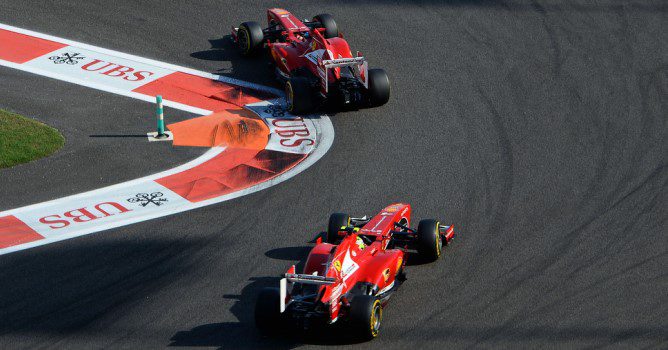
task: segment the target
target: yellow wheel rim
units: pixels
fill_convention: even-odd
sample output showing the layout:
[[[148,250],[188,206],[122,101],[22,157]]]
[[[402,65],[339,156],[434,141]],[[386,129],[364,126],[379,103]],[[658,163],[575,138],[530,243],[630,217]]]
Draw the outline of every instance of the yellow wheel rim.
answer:
[[[441,238],[439,232],[440,222],[437,222],[436,227],[435,233],[436,237],[435,242],[436,240],[436,245],[437,257],[440,257],[441,253]]]
[[[370,328],[372,336],[374,337],[378,336],[380,323],[382,319],[382,308],[379,300],[376,300],[373,305],[372,310],[370,321]]]

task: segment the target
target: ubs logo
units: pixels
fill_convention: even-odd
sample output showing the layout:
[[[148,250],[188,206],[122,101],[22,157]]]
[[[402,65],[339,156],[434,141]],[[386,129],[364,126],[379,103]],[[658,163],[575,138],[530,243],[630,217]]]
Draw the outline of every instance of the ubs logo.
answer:
[[[112,77],[120,78],[127,81],[141,81],[155,74],[153,72],[138,70],[134,68],[117,64],[112,62],[108,62],[98,59],[95,59],[81,66],[81,69],[91,72],[97,72],[100,74]]]
[[[135,195],[135,197],[127,199],[128,202],[133,203],[137,203],[144,208],[150,204],[156,205],[154,206],[159,206],[163,204],[169,200],[165,198],[161,198],[164,194],[161,192],[155,192],[150,194],[146,193],[139,193]]]
[[[284,108],[282,106],[278,105],[271,104],[265,107],[264,113],[271,114],[272,117],[277,118],[281,118],[285,116],[286,112]]]
[[[65,64],[74,65],[78,64],[79,60],[81,60],[85,58],[83,55],[82,57],[80,53],[72,53],[74,54],[66,53],[61,54],[63,55],[57,56],[53,56],[49,57],[49,60],[53,61],[54,64]]]

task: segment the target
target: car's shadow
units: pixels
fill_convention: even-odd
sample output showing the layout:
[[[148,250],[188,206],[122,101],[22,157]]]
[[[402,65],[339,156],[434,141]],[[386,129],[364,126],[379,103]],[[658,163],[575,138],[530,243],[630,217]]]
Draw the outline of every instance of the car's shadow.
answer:
[[[254,322],[254,313],[256,299],[263,288],[278,286],[280,277],[254,277],[249,279],[249,283],[238,294],[230,295],[224,295],[224,298],[234,300],[234,305],[229,309],[239,322],[225,322],[200,325],[189,330],[179,331],[171,337],[169,346],[211,347],[253,349],[268,347],[282,349],[290,349],[304,344],[321,345],[343,345],[359,343],[358,339],[351,337],[342,325],[337,324],[318,329],[310,329],[306,331],[296,329],[276,337],[263,336],[256,328]],[[266,257],[286,262],[294,262],[298,271],[302,270],[309,253],[313,246],[304,246],[286,247],[273,249],[264,253]],[[319,233],[312,241],[313,242],[324,233]]]
[[[197,326],[189,330],[179,331],[171,337],[169,346],[209,347],[253,349],[269,347],[279,349],[292,349],[301,343],[289,338],[273,338],[263,337],[254,326],[254,305],[258,294],[264,288],[278,285],[279,278],[273,277],[249,278],[249,283],[242,289],[240,295],[225,295],[224,298],[234,300],[234,305],[229,309],[238,320],[238,322],[226,322],[205,324]]]
[[[434,261],[425,259],[418,254],[417,251],[411,250],[413,251],[407,251],[406,264],[406,266],[415,266],[429,264],[433,263]],[[445,252],[448,248],[448,246],[446,245],[442,245],[442,254],[445,254]]]
[[[265,52],[252,57],[246,57],[242,56],[232,38],[230,34],[220,38],[208,40],[209,48],[189,54],[193,58],[210,61],[229,62],[231,67],[218,69],[215,73],[221,75],[241,80],[282,89],[282,85],[274,79],[274,75],[273,68],[269,65],[270,59],[269,55]]]
[[[275,88],[280,90],[284,90],[284,83],[276,79],[276,75],[273,64],[272,66],[270,54],[264,50],[260,53],[251,57],[246,57],[242,56],[233,40],[231,35],[226,35],[222,37],[214,39],[208,39],[208,44],[209,48],[191,53],[190,56],[194,58],[209,61],[226,62],[230,62],[230,67],[217,69],[214,73],[224,76]],[[357,111],[365,108],[361,107],[351,107],[343,108],[335,104],[324,102],[315,112],[316,114],[320,113],[324,113],[331,117],[343,112],[348,112]]]

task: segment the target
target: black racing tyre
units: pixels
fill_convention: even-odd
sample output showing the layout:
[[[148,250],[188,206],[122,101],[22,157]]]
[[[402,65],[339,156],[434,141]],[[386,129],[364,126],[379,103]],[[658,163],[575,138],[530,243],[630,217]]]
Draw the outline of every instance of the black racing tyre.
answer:
[[[432,262],[437,260],[441,256],[442,240],[439,230],[439,222],[431,219],[420,220],[417,231],[417,250],[420,258],[425,262]]]
[[[280,292],[278,288],[264,288],[260,293],[256,302],[255,309],[255,323],[260,332],[266,335],[277,335],[284,327],[282,314],[280,312]]]
[[[330,215],[326,237],[326,242],[328,243],[335,244],[339,239],[338,233],[343,226],[349,226],[351,221],[350,220],[350,216],[346,214],[342,213],[334,213]]]
[[[375,107],[380,106],[385,104],[389,101],[390,93],[390,84],[389,79],[387,75],[383,69],[368,69],[368,89],[369,103],[371,107]]]
[[[340,36],[339,35],[338,27],[332,15],[328,14],[319,14],[313,18],[313,21],[319,22],[321,28],[325,28],[324,37],[328,39]]]
[[[243,22],[239,27],[237,34],[237,43],[242,55],[247,56],[251,56],[259,52],[264,40],[264,35],[261,26],[256,22]]]
[[[313,93],[311,90],[311,86],[308,79],[303,77],[293,77],[288,80],[285,87],[287,110],[293,114],[305,114],[311,112],[315,106]]]
[[[352,328],[353,333],[357,335],[363,340],[370,340],[378,336],[382,319],[383,310],[380,299],[376,298],[375,296],[363,295],[357,295],[350,301],[349,323]]]

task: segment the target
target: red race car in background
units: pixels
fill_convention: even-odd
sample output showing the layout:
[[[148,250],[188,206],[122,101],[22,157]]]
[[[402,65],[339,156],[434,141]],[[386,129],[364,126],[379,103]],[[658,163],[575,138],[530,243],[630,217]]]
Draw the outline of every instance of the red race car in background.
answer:
[[[286,10],[276,8],[267,10],[268,27],[263,29],[257,22],[245,22],[232,30],[232,37],[243,55],[251,56],[260,52],[262,48],[267,48],[272,58],[277,77],[285,83],[287,110],[295,114],[302,114],[312,112],[326,101],[333,105],[344,107],[371,107],[383,105],[390,99],[390,83],[385,71],[381,69],[368,69],[368,63],[359,51],[354,57],[348,44],[339,31],[336,23],[331,15],[327,14],[316,15],[311,21],[302,21]]]
[[[288,325],[295,325],[303,329],[341,322],[351,327],[353,334],[367,340],[378,336],[383,314],[383,308],[392,294],[405,279],[404,269],[408,250],[414,250],[422,262],[436,261],[442,253],[442,245],[447,245],[454,236],[454,227],[441,225],[437,220],[421,220],[416,230],[410,228],[411,205],[398,203],[387,207],[373,218],[352,218],[345,214],[337,213],[331,215],[324,243],[320,237],[315,247],[311,250],[302,273],[298,274],[294,265],[290,267],[280,282],[279,288],[264,288],[258,297],[255,310],[256,325],[264,334],[277,335]]]

